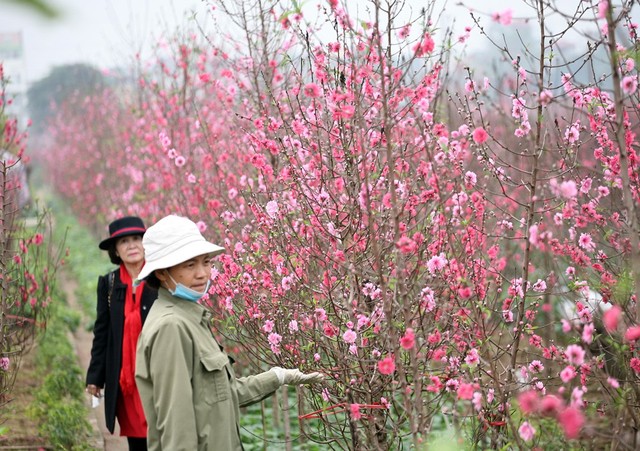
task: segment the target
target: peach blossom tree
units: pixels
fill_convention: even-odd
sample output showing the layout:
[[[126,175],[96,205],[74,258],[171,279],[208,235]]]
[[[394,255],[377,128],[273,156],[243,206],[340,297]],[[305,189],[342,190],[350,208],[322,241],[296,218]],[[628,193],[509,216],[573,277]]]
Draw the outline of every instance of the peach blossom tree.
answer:
[[[10,109],[13,100],[7,91],[9,80],[5,76],[2,62],[0,62],[0,147],[2,158],[0,162],[0,407],[4,407],[11,401],[14,383],[20,372],[21,357],[29,350],[38,334],[46,326],[53,289],[55,285],[55,274],[60,262],[60,252],[53,243],[50,235],[49,218],[45,213],[28,205],[28,189],[24,164],[29,160],[26,152],[28,137],[25,125],[20,123]],[[32,212],[32,225],[25,224],[24,211],[30,207]],[[6,411],[2,410],[0,421],[4,419]]]

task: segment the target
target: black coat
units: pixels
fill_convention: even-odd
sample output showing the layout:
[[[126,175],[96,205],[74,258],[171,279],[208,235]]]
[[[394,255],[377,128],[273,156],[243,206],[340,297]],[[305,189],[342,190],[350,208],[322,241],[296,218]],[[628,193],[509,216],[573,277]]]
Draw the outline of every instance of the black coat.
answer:
[[[86,384],[91,384],[104,389],[105,415],[106,425],[110,432],[114,432],[116,414],[117,398],[120,392],[119,387],[119,380],[122,361],[122,352],[124,321],[124,310],[126,290],[126,285],[120,281],[119,268],[114,271],[115,275],[112,294],[109,307],[108,297],[109,285],[109,274],[99,277],[97,287],[97,314],[93,332],[94,336],[91,354],[91,359],[87,373]],[[150,288],[145,283],[140,303],[141,309],[141,319],[143,324],[152,305],[157,297],[157,290]],[[139,292],[136,292],[136,300],[139,299]]]

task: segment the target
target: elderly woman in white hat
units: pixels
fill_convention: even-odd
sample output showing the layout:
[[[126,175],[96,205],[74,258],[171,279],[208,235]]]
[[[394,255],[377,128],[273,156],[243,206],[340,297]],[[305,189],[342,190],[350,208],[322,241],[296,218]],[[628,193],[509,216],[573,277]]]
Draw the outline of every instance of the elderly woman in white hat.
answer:
[[[136,361],[136,381],[148,423],[148,449],[153,450],[205,450],[228,451],[242,450],[239,428],[239,407],[258,402],[271,394],[283,384],[307,384],[321,381],[323,377],[320,373],[305,374],[296,369],[274,368],[254,376],[236,378],[228,356],[224,353],[210,330],[209,312],[197,302],[208,290],[213,257],[223,252],[222,248],[204,239],[195,223],[184,217],[169,215],[148,228],[143,238],[146,260],[138,279],[145,279],[147,284],[158,287],[158,297],[147,318],[138,342]]]

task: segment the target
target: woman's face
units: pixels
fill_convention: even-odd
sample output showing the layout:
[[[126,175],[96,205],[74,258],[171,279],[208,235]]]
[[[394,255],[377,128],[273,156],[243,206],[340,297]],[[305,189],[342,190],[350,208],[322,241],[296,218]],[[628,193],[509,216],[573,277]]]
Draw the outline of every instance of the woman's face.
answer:
[[[142,243],[142,235],[131,235],[129,236],[121,237],[116,242],[116,254],[125,264],[134,265],[144,262],[144,249]]]
[[[207,283],[211,276],[211,269],[213,261],[211,254],[203,254],[179,264],[170,268],[157,271],[156,275],[162,283],[164,287],[170,290],[175,290],[176,283],[180,283],[187,287],[202,293],[206,289]]]

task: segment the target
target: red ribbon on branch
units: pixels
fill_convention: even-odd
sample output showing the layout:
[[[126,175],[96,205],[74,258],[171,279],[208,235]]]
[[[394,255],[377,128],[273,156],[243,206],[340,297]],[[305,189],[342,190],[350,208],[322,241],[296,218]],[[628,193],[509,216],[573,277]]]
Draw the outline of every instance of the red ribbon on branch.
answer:
[[[38,327],[42,328],[45,325],[41,322],[37,322],[35,319],[26,317],[9,314],[4,314],[5,318],[12,319],[17,319],[20,324],[21,325],[26,322],[33,324]]]
[[[324,411],[328,414],[336,414],[348,410],[349,403],[341,403],[333,405],[305,414],[299,416],[299,420],[321,418]],[[358,404],[359,409],[388,409],[384,404],[376,403],[371,404]]]

